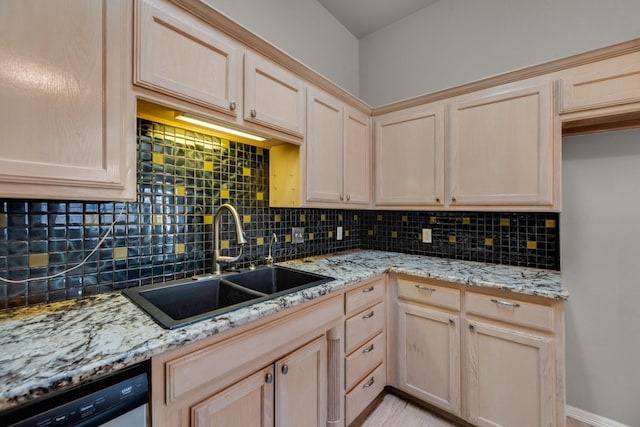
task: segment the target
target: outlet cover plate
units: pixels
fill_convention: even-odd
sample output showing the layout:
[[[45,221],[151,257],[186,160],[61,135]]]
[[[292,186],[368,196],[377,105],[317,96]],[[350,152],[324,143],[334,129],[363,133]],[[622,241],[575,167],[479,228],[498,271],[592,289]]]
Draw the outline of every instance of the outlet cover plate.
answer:
[[[432,230],[427,228],[423,228],[422,231],[422,242],[425,243],[432,243]]]
[[[292,243],[295,244],[304,243],[304,227],[292,227]]]

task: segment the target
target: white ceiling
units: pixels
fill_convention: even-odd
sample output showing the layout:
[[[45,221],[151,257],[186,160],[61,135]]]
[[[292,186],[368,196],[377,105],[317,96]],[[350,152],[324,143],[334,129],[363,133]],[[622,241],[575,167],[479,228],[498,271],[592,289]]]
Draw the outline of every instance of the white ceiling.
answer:
[[[423,8],[435,3],[440,0],[317,0],[358,39],[378,30]]]

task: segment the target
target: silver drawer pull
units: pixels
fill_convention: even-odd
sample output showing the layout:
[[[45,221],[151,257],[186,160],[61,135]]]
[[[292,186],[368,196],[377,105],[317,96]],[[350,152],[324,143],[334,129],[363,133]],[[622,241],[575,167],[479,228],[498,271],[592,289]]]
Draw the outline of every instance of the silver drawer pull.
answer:
[[[370,387],[374,384],[375,380],[373,376],[368,382],[363,385],[363,389],[364,387],[365,389]]]
[[[373,309],[371,312],[367,314],[362,316],[362,319],[367,319],[373,317],[375,313],[374,313]]]
[[[375,287],[371,286],[367,288],[365,288],[361,291],[364,293],[367,293],[373,291]]]
[[[505,301],[494,299],[489,300],[497,305],[498,307],[511,308],[515,308],[520,307],[520,304],[516,303],[512,303]]]
[[[374,350],[374,344],[371,344],[370,346],[362,350],[362,353],[365,354],[370,352]]]
[[[434,292],[438,289],[431,287],[419,285],[413,285],[420,291],[425,291]]]

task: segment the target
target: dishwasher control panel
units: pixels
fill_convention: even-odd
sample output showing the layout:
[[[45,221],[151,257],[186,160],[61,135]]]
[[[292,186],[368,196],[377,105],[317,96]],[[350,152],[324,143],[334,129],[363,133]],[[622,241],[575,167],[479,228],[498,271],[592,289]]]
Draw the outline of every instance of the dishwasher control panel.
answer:
[[[124,414],[148,403],[149,389],[148,375],[146,371],[137,373],[127,377],[122,373],[76,388],[69,392],[58,395],[44,401],[35,403],[0,416],[0,424],[12,427],[61,427],[65,426],[88,427],[99,426]]]

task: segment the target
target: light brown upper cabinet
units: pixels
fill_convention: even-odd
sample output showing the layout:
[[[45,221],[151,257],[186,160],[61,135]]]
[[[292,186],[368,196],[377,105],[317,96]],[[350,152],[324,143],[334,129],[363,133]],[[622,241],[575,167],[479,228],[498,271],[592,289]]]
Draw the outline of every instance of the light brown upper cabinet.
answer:
[[[242,46],[216,31],[202,21],[183,10],[164,1],[138,0],[136,6],[135,47],[136,51],[135,74],[135,84],[230,115],[235,117],[241,106],[242,82]]]
[[[3,130],[0,160],[0,197],[96,200],[133,200],[136,194],[135,181],[135,120],[134,103],[131,87],[131,4],[125,0],[102,0],[81,1],[61,0],[56,2],[40,1],[3,2],[0,18],[0,61],[3,65],[0,74],[0,126]]]
[[[249,52],[245,54],[244,75],[245,90],[244,97],[244,119],[258,124],[300,137],[304,136],[305,115],[304,88],[302,80],[278,65],[260,56]]]
[[[618,107],[619,112],[625,112],[629,104],[640,102],[640,52],[633,53],[608,59],[569,70],[564,77],[559,80],[560,114],[611,107]],[[603,114],[609,115],[617,111],[607,111]],[[639,106],[635,105],[631,110],[637,110]]]
[[[447,175],[448,185],[447,204],[454,208],[459,207],[479,209],[500,207],[536,209],[549,209],[553,207],[554,197],[554,120],[552,98],[553,89],[551,82],[533,83],[523,81],[516,84],[504,85],[460,97],[449,106],[448,161]]]
[[[307,92],[306,180],[308,205],[359,205],[368,206],[370,199],[370,145],[369,116],[346,105],[325,93],[310,87]]]
[[[374,143],[375,205],[379,207],[444,207],[444,147],[445,143],[444,122],[444,108],[442,104],[430,104],[381,115],[374,118]]]

